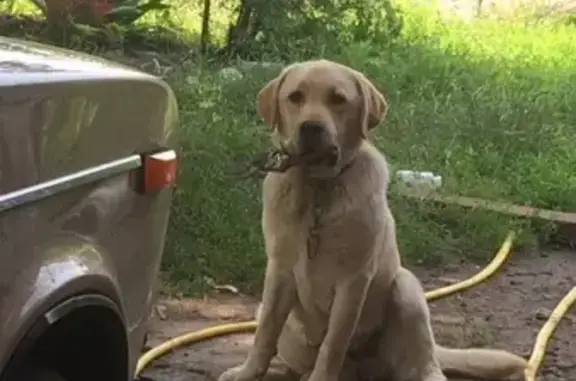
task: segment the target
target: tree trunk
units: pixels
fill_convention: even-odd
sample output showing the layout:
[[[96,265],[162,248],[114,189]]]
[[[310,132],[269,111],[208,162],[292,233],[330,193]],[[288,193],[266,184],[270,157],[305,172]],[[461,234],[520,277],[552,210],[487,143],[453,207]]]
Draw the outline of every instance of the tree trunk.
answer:
[[[235,24],[230,26],[228,35],[227,48],[229,55],[232,55],[238,52],[241,46],[244,42],[249,32],[250,21],[253,11],[253,7],[249,0],[241,0],[239,7],[239,11],[237,19]]]
[[[200,48],[202,53],[205,53],[208,45],[210,42],[210,26],[211,4],[211,0],[204,0],[204,5],[202,21],[202,25],[200,43]]]

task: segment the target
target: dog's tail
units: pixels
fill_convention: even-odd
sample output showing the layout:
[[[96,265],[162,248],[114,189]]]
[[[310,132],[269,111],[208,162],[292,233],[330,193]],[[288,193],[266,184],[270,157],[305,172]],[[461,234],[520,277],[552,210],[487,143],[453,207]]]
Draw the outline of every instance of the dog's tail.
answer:
[[[436,354],[442,370],[447,376],[490,380],[494,379],[503,380],[522,380],[527,363],[525,359],[519,356],[503,350],[491,349],[481,349],[477,348],[469,349],[455,349],[442,347],[438,345],[436,347]]]

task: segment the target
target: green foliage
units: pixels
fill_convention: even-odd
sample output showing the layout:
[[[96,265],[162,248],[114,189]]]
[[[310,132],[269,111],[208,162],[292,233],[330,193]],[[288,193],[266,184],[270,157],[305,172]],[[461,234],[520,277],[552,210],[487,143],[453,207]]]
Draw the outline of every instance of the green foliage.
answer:
[[[423,9],[405,9],[403,13],[404,30],[392,45],[388,40],[351,43],[340,49],[332,45],[317,45],[315,57],[327,57],[350,65],[366,73],[387,96],[390,108],[387,120],[378,130],[376,143],[388,157],[392,172],[401,169],[430,170],[443,175],[443,193],[512,202],[561,210],[575,210],[576,203],[571,191],[576,188],[576,152],[572,142],[576,129],[572,122],[576,100],[576,78],[571,68],[576,65],[576,41],[573,28],[544,22],[528,26],[524,24],[482,20],[469,24],[453,21],[446,24]],[[265,263],[260,224],[260,182],[253,180],[238,182],[227,175],[237,167],[240,159],[259,151],[267,144],[269,131],[259,120],[255,108],[255,97],[259,89],[279,71],[257,67],[243,71],[243,79],[225,82],[210,66],[195,65],[173,81],[179,97],[183,128],[184,170],[173,213],[165,265],[171,280],[181,288],[190,291],[202,290],[206,276],[220,283],[233,283],[250,292],[259,290]],[[410,200],[400,195],[394,182],[389,196],[397,221],[400,248],[409,263],[434,264],[461,258],[488,261],[510,229],[522,229],[521,245],[534,245],[538,235],[549,230],[549,225],[490,212]],[[307,49],[291,51],[291,61],[312,55]],[[259,51],[262,56],[273,57],[275,52]]]
[[[124,0],[103,15],[104,21],[106,23],[115,23],[119,25],[129,25],[134,23],[148,12],[166,10],[170,8],[170,6],[162,0],[150,0],[146,1],[136,0]]]
[[[51,23],[58,23],[96,26],[100,26],[112,23],[123,26],[132,25],[138,20],[149,12],[158,11],[164,11],[170,8],[166,0],[67,0],[63,1],[59,0],[29,0],[28,2],[31,6]],[[12,12],[19,0],[0,0],[0,5],[4,2],[9,4],[8,9]]]
[[[203,39],[202,44],[220,48],[229,56],[240,56],[244,58],[254,58],[265,52],[276,57],[288,60],[295,53],[303,56],[318,54],[317,46],[329,46],[337,48],[354,41],[375,41],[392,40],[400,34],[401,20],[388,0],[341,0],[337,1],[321,0],[289,0],[280,2],[264,0],[246,0],[230,1],[204,0],[202,8],[196,6],[195,11],[202,14],[201,26]],[[224,27],[217,27],[223,12],[227,15]],[[225,28],[224,37],[220,34]]]

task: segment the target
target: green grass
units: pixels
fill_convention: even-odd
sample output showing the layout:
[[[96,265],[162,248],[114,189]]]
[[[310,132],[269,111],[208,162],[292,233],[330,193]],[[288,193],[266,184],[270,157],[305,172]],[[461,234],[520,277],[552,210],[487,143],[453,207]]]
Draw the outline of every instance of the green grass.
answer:
[[[411,10],[405,14],[406,25],[401,43],[377,45],[358,44],[325,56],[351,65],[367,73],[387,96],[390,104],[388,119],[379,129],[376,141],[388,157],[393,170],[400,169],[430,170],[443,174],[443,193],[480,197],[564,210],[576,210],[576,201],[571,190],[576,189],[576,149],[572,142],[576,132],[573,120],[576,101],[576,32],[574,28],[552,24],[501,23],[485,20],[472,24],[453,22],[446,24],[432,18],[428,12]],[[259,290],[265,263],[260,226],[260,184],[258,180],[237,181],[226,176],[242,158],[258,151],[266,144],[269,131],[258,119],[254,102],[257,91],[277,73],[273,71],[247,73],[244,79],[234,82],[220,81],[214,71],[206,67],[188,76],[190,85],[178,79],[173,82],[179,98],[182,115],[184,157],[182,182],[177,194],[164,269],[179,288],[194,291],[201,290],[207,276],[219,283],[232,283],[249,292]],[[410,263],[432,263],[459,257],[488,260],[510,228],[534,228],[534,224],[493,213],[409,201],[392,192],[391,203],[398,220],[399,244]],[[534,243],[534,234],[526,229],[523,243]]]
[[[318,55],[348,64],[368,74],[387,97],[390,107],[387,119],[378,129],[376,143],[388,157],[392,171],[400,169],[428,170],[440,173],[443,179],[442,193],[478,197],[568,211],[576,211],[576,176],[575,115],[576,103],[576,28],[555,22],[527,22],[525,18],[504,22],[481,20],[469,24],[457,21],[441,22],[430,9],[403,8],[405,25],[401,39],[393,43],[361,43],[337,47],[317,44]],[[216,67],[207,60],[179,66],[170,81],[178,97],[181,115],[182,173],[172,215],[164,266],[167,277],[179,290],[195,293],[205,291],[208,277],[218,283],[234,284],[246,292],[257,292],[261,284],[265,262],[260,224],[260,180],[236,180],[231,175],[243,160],[267,147],[270,130],[259,121],[254,102],[258,90],[278,72],[255,68],[238,81],[224,81],[219,78]],[[394,183],[389,197],[397,220],[400,247],[409,263],[432,264],[459,258],[488,261],[510,228],[523,228],[522,244],[534,244],[536,235],[546,229],[542,224],[493,213],[407,200],[398,194]],[[141,24],[176,26],[192,41],[200,29],[200,7],[184,2],[168,15],[147,15]],[[216,41],[221,41],[231,13],[218,2],[213,24]],[[298,50],[292,49],[291,62],[304,58]],[[275,54],[260,53],[272,60]]]

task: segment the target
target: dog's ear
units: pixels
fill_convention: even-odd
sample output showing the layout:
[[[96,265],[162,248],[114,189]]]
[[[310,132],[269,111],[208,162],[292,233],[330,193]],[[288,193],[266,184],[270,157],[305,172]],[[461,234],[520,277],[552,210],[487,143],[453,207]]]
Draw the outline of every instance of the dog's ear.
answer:
[[[387,112],[388,106],[384,96],[365,75],[357,71],[353,71],[362,96],[363,107],[362,114],[362,133],[365,138],[369,130],[373,129],[384,120]]]
[[[279,109],[278,96],[280,88],[292,66],[289,66],[282,70],[282,71],[277,77],[272,80],[263,88],[258,92],[258,112],[261,119],[269,126],[274,129],[276,128],[279,121]]]

